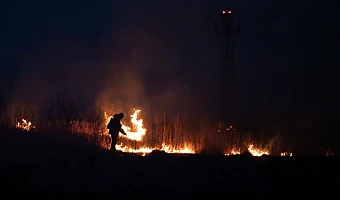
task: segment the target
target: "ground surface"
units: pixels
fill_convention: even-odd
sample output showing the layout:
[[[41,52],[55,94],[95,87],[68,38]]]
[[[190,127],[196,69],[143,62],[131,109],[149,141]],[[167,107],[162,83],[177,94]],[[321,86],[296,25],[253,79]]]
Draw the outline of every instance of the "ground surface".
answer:
[[[340,165],[339,159],[335,157],[252,157],[232,156],[228,157],[221,155],[216,156],[155,154],[143,157],[132,154],[116,153],[106,151],[92,150],[74,140],[65,136],[40,134],[6,132],[2,131],[0,135],[0,190],[2,199],[19,197],[62,198],[77,197],[91,199],[120,197],[117,199],[188,199],[199,198],[220,199],[224,197],[235,199],[245,198],[260,199],[291,199],[302,198],[333,199],[339,195]]]
[[[335,158],[305,158],[283,157],[250,158],[214,156],[174,156],[176,155],[142,157],[130,155],[123,155],[101,152],[101,155],[94,154],[67,160],[59,158],[50,158],[43,160],[1,162],[1,170],[2,194],[8,194],[12,197],[17,196],[42,196],[55,197],[80,196],[96,198],[120,196],[126,198],[139,198],[143,197],[152,198],[179,198],[198,197],[205,195],[218,198],[223,196],[272,198],[281,197],[291,197],[300,196],[304,198],[322,195],[324,199],[337,192],[339,184],[339,165]]]

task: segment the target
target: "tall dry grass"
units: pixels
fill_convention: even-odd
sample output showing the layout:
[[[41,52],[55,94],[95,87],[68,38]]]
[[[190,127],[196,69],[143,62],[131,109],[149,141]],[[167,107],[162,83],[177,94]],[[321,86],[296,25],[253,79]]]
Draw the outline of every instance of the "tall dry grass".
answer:
[[[251,142],[250,133],[241,131],[226,131],[227,127],[220,123],[216,126],[206,123],[202,123],[198,126],[192,127],[187,126],[186,118],[179,116],[170,116],[165,112],[160,113],[152,113],[152,115],[145,115],[144,122],[147,132],[143,141],[131,141],[127,139],[120,139],[120,142],[130,147],[138,149],[142,147],[161,148],[163,144],[167,145],[174,149],[190,148],[199,153],[224,153],[236,149],[244,151]],[[84,135],[84,138],[95,146],[99,146],[109,142],[108,138],[102,135],[106,131],[104,113],[102,109],[94,107],[90,109],[84,114],[80,114],[80,109],[75,101],[66,99],[58,94],[56,100],[47,102],[39,115],[35,115],[30,111],[29,106],[22,101],[16,101],[10,102],[7,111],[3,114],[1,119],[6,125],[14,124],[23,118],[28,119],[43,132],[67,133],[80,135]]]
[[[170,146],[175,149],[190,148],[198,153],[221,154],[235,150],[242,152],[246,151],[249,145],[251,144],[269,151],[274,155],[279,155],[281,151],[298,152],[302,152],[308,154],[317,154],[317,152],[323,153],[327,150],[328,153],[334,150],[330,150],[330,146],[334,149],[338,143],[333,142],[339,139],[337,136],[330,145],[326,142],[324,146],[319,145],[317,140],[310,141],[304,138],[308,132],[298,135],[294,135],[293,140],[285,140],[282,135],[274,135],[270,138],[263,138],[255,137],[250,131],[236,130],[227,130],[228,126],[221,122],[214,124],[204,122],[190,127],[186,117],[178,115],[173,116],[163,111],[153,111],[148,113],[142,109],[142,116],[147,132],[143,140],[139,142],[122,139],[118,141],[130,147],[138,149],[142,147],[161,148],[163,144]],[[39,112],[34,112],[29,105],[22,99],[10,101],[5,112],[1,114],[1,126],[12,127],[23,118],[28,119],[42,132],[84,135],[83,136],[87,142],[94,146],[99,146],[110,142],[109,138],[103,135],[106,129],[103,109],[94,105],[85,109],[75,101],[66,98],[61,95],[57,95],[55,99],[45,103]],[[303,142],[309,144],[304,146],[307,150],[301,150]],[[125,121],[130,121],[129,116],[127,113]],[[293,145],[293,141],[303,141]]]

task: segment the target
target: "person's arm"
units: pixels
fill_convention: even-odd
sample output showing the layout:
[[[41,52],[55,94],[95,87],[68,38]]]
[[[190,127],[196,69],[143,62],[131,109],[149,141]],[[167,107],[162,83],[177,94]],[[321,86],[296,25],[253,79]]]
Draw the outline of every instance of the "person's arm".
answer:
[[[122,129],[122,125],[120,123],[120,132],[125,135],[127,135],[125,131]]]

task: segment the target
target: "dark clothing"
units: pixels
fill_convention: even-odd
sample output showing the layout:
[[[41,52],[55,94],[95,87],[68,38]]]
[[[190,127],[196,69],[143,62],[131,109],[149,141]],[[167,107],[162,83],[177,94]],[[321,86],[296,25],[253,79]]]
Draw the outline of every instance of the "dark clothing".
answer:
[[[111,134],[112,141],[111,146],[111,150],[116,150],[116,147],[115,146],[117,142],[119,131],[118,133],[114,132],[114,133],[110,131],[109,132],[110,136]]]
[[[109,132],[113,131],[118,133],[117,134],[120,132],[124,134],[125,134],[125,132],[122,128],[122,126],[120,120],[121,119],[115,118],[111,118],[107,128],[111,131]]]
[[[120,132],[125,135],[126,135],[125,131],[122,129],[122,125],[121,124],[120,119],[115,117],[116,118],[111,118],[109,123],[107,127],[109,130],[109,134],[110,134],[112,139],[111,148],[112,150],[116,150],[115,148],[115,144],[116,145],[119,133]]]

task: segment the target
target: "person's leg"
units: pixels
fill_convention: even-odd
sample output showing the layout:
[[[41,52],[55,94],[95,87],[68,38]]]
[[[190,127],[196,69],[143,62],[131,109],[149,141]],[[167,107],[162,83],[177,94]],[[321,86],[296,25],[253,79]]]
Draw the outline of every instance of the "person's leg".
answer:
[[[117,134],[112,134],[111,137],[112,137],[111,150],[115,151],[116,149],[116,145],[118,137]]]

